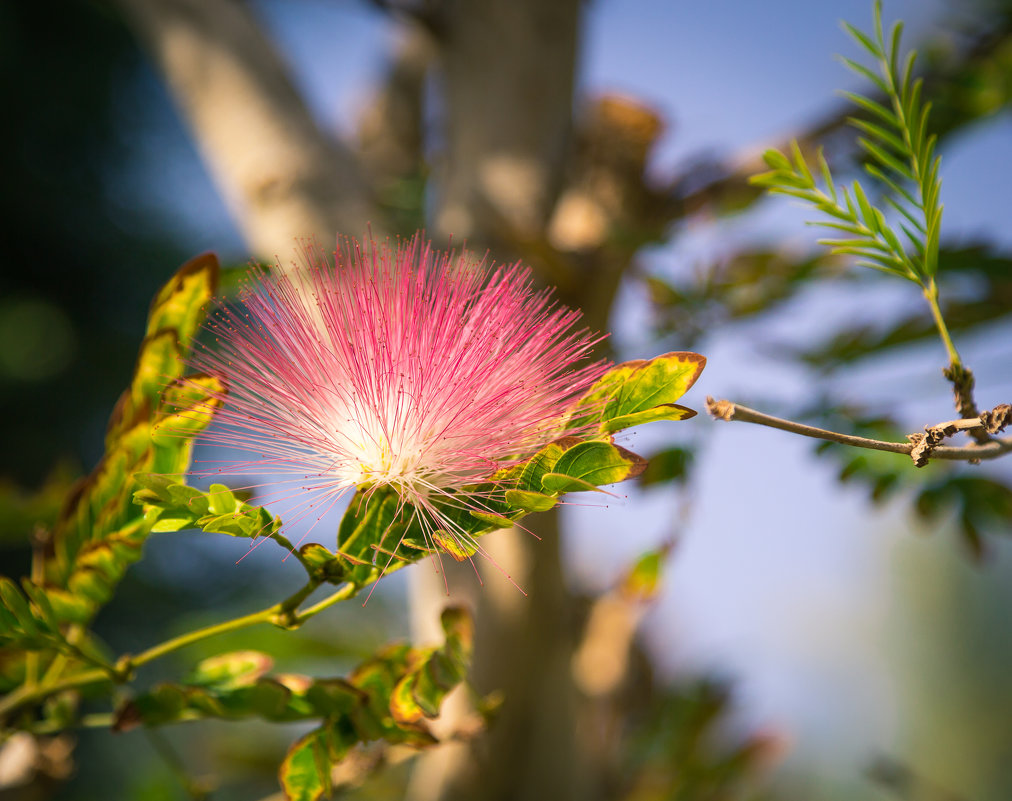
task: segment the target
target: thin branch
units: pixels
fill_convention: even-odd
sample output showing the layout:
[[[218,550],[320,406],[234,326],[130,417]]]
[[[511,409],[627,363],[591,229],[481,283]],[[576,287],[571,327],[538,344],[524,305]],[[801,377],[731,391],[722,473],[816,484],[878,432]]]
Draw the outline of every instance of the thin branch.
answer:
[[[716,419],[754,423],[810,437],[852,446],[908,455],[914,458],[914,451],[927,435],[919,433],[911,436],[914,440],[905,443],[878,440],[835,432],[765,414],[727,400],[716,400],[707,396],[706,405],[707,411]],[[997,458],[1012,451],[1012,436],[979,444],[961,447],[949,446],[937,446],[930,449],[929,457],[939,459],[976,462],[980,460]],[[1003,405],[977,419],[952,421],[927,428],[928,432],[951,428],[953,433],[958,430],[969,431],[988,428],[988,423],[981,418],[994,415],[1007,407]],[[1006,423],[1009,414],[1005,411]]]
[[[75,689],[107,681],[125,682],[130,680],[135,669],[190,644],[228,632],[266,623],[271,623],[287,628],[297,627],[313,616],[336,603],[355,596],[362,586],[350,582],[343,585],[328,597],[312,606],[300,611],[298,607],[319,584],[311,580],[305,587],[285,600],[254,613],[185,633],[165,641],[135,656],[124,655],[117,661],[115,675],[111,676],[106,669],[91,669],[31,686],[23,685],[0,700],[0,720],[22,706],[36,702],[63,690]],[[402,563],[391,568],[388,573],[406,564]]]

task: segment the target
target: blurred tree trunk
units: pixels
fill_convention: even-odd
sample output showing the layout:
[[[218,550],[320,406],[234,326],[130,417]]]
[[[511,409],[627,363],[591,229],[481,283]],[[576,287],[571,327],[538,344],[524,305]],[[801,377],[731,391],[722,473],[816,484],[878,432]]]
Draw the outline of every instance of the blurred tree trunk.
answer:
[[[436,233],[480,251],[488,247],[498,262],[527,255],[522,244],[544,239],[572,154],[573,96],[582,3],[577,0],[493,0],[483,3],[452,1],[442,5],[437,27],[438,60],[445,107],[445,150],[436,173],[440,180],[434,219]],[[528,517],[524,527],[493,535],[486,546],[495,566],[480,558],[477,567],[489,577],[482,587],[467,563],[449,572],[455,602],[464,593],[478,610],[478,632],[473,679],[479,691],[501,690],[505,701],[491,729],[475,744],[447,746],[421,759],[409,795],[412,801],[463,799],[593,799],[597,785],[592,766],[585,761],[577,730],[578,699],[570,667],[575,646],[578,612],[562,576],[558,514],[552,513]],[[444,577],[423,569],[413,574],[413,611],[418,637],[425,638],[447,600]],[[447,713],[451,719],[462,715],[467,702],[460,697]],[[526,598],[506,579],[507,575],[529,594]],[[599,329],[606,321],[597,318],[589,323]]]
[[[581,4],[580,0],[490,0],[483,2],[448,0],[440,6],[438,39],[445,112],[445,142],[435,223],[439,235],[467,239],[472,248],[491,247],[499,259],[508,257],[510,240],[518,236],[531,237],[544,231],[561,187],[571,147],[573,96]]]
[[[138,37],[146,45],[162,73],[183,116],[192,129],[195,140],[251,251],[258,257],[272,260],[277,253],[287,254],[295,237],[314,237],[324,248],[331,249],[338,232],[361,237],[370,223],[378,236],[383,228],[353,154],[320,130],[294,85],[281,58],[246,4],[229,0],[117,0]]]

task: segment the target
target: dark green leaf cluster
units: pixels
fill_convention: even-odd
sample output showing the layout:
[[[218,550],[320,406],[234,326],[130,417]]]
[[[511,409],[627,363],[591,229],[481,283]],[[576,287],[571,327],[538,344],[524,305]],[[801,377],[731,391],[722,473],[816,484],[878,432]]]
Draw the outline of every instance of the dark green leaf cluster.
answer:
[[[860,264],[905,278],[928,287],[937,271],[942,206],[940,202],[939,158],[935,154],[936,137],[928,133],[930,103],[921,103],[922,80],[913,78],[916,51],[911,51],[901,63],[900,45],[903,23],[894,24],[887,45],[881,21],[881,2],[876,3],[873,37],[846,23],[847,32],[874,58],[875,71],[847,57],[842,60],[853,71],[870,81],[881,93],[881,100],[850,92],[843,93],[864,112],[848,121],[862,133],[857,140],[866,157],[865,169],[874,180],[884,202],[898,217],[895,228],[881,208],[874,205],[859,180],[838,189],[821,149],[817,154],[819,178],[815,177],[799,145],[793,142],[790,156],[769,149],[763,156],[771,171],[755,176],[751,181],[773,193],[797,197],[810,204],[827,218],[810,223],[848,235],[819,240],[835,254],[855,256]]]
[[[309,801],[330,792],[330,770],[355,744],[381,739],[389,743],[424,747],[437,742],[425,721],[437,716],[445,695],[463,681],[470,662],[473,635],[471,618],[463,609],[449,608],[441,614],[445,641],[441,647],[415,648],[400,643],[388,646],[356,668],[347,678],[312,678],[304,675],[270,674],[271,657],[256,651],[242,651],[217,655],[199,663],[183,682],[162,683],[120,704],[113,715],[113,728],[117,731],[211,718],[239,720],[255,717],[274,722],[320,721],[317,727],[294,743],[280,768],[281,783],[288,798]]]
[[[45,549],[38,552],[32,578],[21,581],[24,593],[5,579],[0,618],[5,622],[2,643],[5,647],[30,650],[49,649],[102,665],[84,630],[78,630],[73,646],[66,640],[66,627],[88,623],[100,607],[110,599],[127,566],[138,559],[151,527],[132,497],[135,487],[134,474],[141,470],[180,474],[188,468],[193,438],[208,424],[224,390],[217,379],[198,375],[183,381],[184,359],[204,315],[203,308],[212,295],[217,281],[217,260],[206,254],[184,265],[154,300],[131,385],[122,394],[109,421],[103,458],[91,474],[76,485],[51,530],[45,533]],[[17,682],[24,669],[24,653],[13,653],[4,662],[4,682]]]
[[[134,478],[141,488],[134,493],[134,500],[143,507],[151,532],[178,531],[189,528],[197,528],[210,533],[221,533],[245,538],[269,537],[279,530],[282,522],[263,508],[252,506],[238,499],[229,488],[221,484],[212,484],[206,493],[158,474],[139,474]]]
[[[446,695],[463,680],[470,663],[473,636],[472,621],[463,609],[449,608],[443,612],[441,620],[445,635],[444,646],[434,649],[418,649],[403,645],[389,647],[359,666],[341,686],[351,689],[354,695],[344,692],[328,693],[322,715],[323,723],[294,743],[281,765],[279,773],[286,798],[292,801],[315,801],[331,791],[331,769],[357,743],[381,739],[389,743],[423,747],[437,743],[425,720],[435,718]]]

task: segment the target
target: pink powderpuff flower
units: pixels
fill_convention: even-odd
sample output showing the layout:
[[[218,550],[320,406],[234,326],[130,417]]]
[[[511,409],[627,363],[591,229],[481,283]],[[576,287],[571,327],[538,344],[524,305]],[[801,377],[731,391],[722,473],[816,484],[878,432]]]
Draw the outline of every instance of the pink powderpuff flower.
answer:
[[[440,530],[467,547],[476,548],[469,536],[439,512],[440,504],[482,510],[481,494],[461,491],[528,457],[547,442],[576,433],[564,423],[566,410],[608,367],[603,361],[579,366],[599,339],[585,330],[570,330],[580,314],[554,303],[551,292],[532,289],[529,271],[520,264],[492,269],[470,255],[437,252],[418,235],[396,247],[348,240],[330,263],[322,252],[308,248],[288,273],[253,271],[240,293],[241,305],[221,304],[208,323],[218,347],[198,349],[190,363],[195,369],[222,375],[228,386],[227,402],[204,440],[244,452],[242,456],[204,474],[266,475],[275,497],[261,502],[295,498],[295,517],[287,513],[289,524],[316,511],[316,522],[350,490],[394,489],[432,545],[432,534]]]

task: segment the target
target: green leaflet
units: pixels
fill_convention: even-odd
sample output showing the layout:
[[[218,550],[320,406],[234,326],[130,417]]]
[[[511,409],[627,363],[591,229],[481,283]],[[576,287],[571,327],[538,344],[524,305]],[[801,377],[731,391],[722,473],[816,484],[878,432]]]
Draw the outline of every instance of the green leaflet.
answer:
[[[203,375],[193,375],[177,381],[165,389],[162,394],[158,414],[151,428],[152,441],[163,448],[171,445],[172,440],[195,437],[209,425],[214,415],[223,402],[227,390],[222,380],[217,376]]]
[[[164,287],[159,292],[152,304],[149,314],[147,332],[148,337],[162,329],[176,329],[182,356],[189,354],[189,345],[204,320],[204,305],[217,291],[220,269],[217,257],[212,253],[204,253],[192,259],[182,266]]]
[[[206,493],[158,474],[138,474],[135,479],[141,488],[134,494],[135,501],[142,506],[145,514],[144,520],[152,532],[166,532],[197,528],[206,532],[251,539],[266,537],[274,540],[287,551],[295,555],[312,579],[337,585],[349,579],[349,572],[352,562],[316,543],[308,543],[297,549],[281,534],[282,520],[263,507],[253,506],[240,499],[225,485],[212,484]]]
[[[692,410],[674,404],[694,383],[705,366],[705,357],[691,352],[671,352],[647,361],[637,360],[618,365],[601,377],[576,405],[571,420],[574,425],[586,425],[597,423],[600,432],[607,434],[632,426],[654,421],[687,419],[695,414]]]
[[[347,578],[360,584],[375,580],[392,556],[407,527],[404,517],[410,517],[410,513],[395,492],[388,488],[377,488],[372,490],[356,492],[346,513],[342,519],[338,533],[338,554],[352,563]],[[402,556],[402,549],[397,549],[398,556]],[[386,555],[377,557],[381,550]]]
[[[594,489],[598,486],[622,481],[641,471],[645,464],[639,457],[607,442],[593,441],[578,444],[567,450],[556,463],[552,472],[545,474],[542,479],[542,485],[547,492],[556,493]]]
[[[506,491],[504,496],[507,503],[517,509],[527,512],[542,512],[552,508],[558,503],[555,497],[538,492],[512,489]]]
[[[127,567],[138,558],[151,527],[133,500],[135,473],[155,470],[181,474],[189,464],[192,438],[209,422],[213,404],[224,395],[224,387],[215,386],[205,377],[197,378],[194,386],[217,392],[216,398],[200,400],[194,390],[170,390],[163,399],[163,388],[180,378],[192,338],[204,318],[203,307],[212,295],[217,281],[218,263],[212,255],[205,255],[184,265],[159,293],[150,311],[147,329],[130,386],[122,394],[110,418],[103,457],[89,476],[74,487],[52,529],[52,554],[42,563],[43,580],[29,583],[31,598],[47,597],[50,612],[59,623],[87,624],[101,605],[108,601]],[[173,413],[185,414],[174,436],[153,436],[153,430]],[[165,403],[175,404],[170,412]],[[201,415],[201,401],[207,413]]]
[[[331,792],[328,734],[325,729],[316,729],[299,739],[290,749],[280,767],[279,776],[287,801],[314,801]]]
[[[272,665],[272,660],[268,655],[257,651],[245,650],[216,655],[204,660],[196,666],[186,679],[187,683],[201,686],[228,689],[249,685],[266,673]]]
[[[281,766],[279,778],[287,799],[315,801],[328,792],[330,772],[354,744],[382,737],[386,742],[411,744],[417,747],[434,744],[435,740],[424,721],[436,716],[446,695],[464,679],[471,657],[473,625],[469,615],[463,609],[451,608],[444,611],[441,619],[446,639],[440,648],[414,649],[407,646],[395,646],[385,649],[354,671],[347,681],[350,693],[339,697],[351,700],[329,710],[322,725],[294,743]]]
[[[135,479],[140,488],[134,494],[135,501],[143,507],[145,519],[153,532],[198,528],[210,533],[220,533],[243,538],[270,537],[277,533],[282,524],[281,520],[262,507],[253,506],[237,498],[226,485],[212,484],[206,493],[158,474],[138,474]]]
[[[640,411],[621,415],[602,422],[601,430],[606,433],[610,433],[646,423],[661,421],[675,421],[688,419],[697,415],[694,410],[675,404],[663,404]]]

